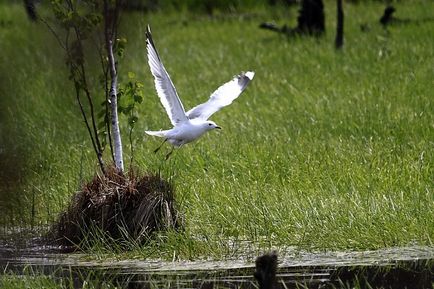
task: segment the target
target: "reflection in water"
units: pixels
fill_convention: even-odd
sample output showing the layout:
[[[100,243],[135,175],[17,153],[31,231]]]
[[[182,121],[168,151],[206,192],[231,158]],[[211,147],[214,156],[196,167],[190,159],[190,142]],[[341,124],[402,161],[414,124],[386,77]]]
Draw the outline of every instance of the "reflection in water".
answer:
[[[255,268],[253,260],[206,261],[182,262],[172,262],[132,260],[112,261],[84,261],[83,255],[59,253],[59,248],[40,246],[35,241],[33,246],[29,246],[20,250],[6,244],[0,245],[0,270],[20,274],[31,268],[32,274],[44,274],[73,280],[75,288],[82,288],[83,281],[90,282],[109,282],[124,288],[256,288],[259,287],[253,276]],[[434,256],[434,249],[429,247],[410,247],[386,249],[377,251],[355,252],[306,253],[298,251],[289,250],[280,254],[277,272],[277,288],[342,288],[368,288],[368,283],[374,288],[431,288],[433,282]]]

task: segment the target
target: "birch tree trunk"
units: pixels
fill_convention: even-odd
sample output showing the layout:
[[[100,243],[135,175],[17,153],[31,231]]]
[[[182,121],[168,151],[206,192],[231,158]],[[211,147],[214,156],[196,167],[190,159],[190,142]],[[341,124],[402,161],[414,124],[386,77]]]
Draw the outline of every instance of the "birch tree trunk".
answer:
[[[119,126],[117,104],[117,75],[114,57],[113,52],[113,45],[112,40],[107,37],[106,42],[107,47],[109,64],[111,80],[110,99],[111,111],[111,125],[113,141],[114,151],[115,167],[119,172],[123,172],[124,168],[123,160],[122,145],[121,136]]]

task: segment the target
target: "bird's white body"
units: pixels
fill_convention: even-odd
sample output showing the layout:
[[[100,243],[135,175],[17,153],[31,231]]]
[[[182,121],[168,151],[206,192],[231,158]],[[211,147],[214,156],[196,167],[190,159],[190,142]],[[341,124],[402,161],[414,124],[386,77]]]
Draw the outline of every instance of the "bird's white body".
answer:
[[[168,130],[152,131],[145,131],[147,134],[164,138],[175,147],[179,147],[187,143],[194,141],[210,130],[221,128],[213,122],[208,120],[211,115],[219,110],[223,107],[228,105],[240,95],[254,76],[254,72],[241,73],[230,81],[219,87],[210,97],[208,101],[193,108],[186,113],[170,78],[161,61],[153,42],[149,26],[146,33],[147,37],[148,63],[151,71],[154,77],[156,90],[161,102],[167,113],[174,128]]]
[[[147,134],[164,138],[175,147],[179,147],[187,143],[194,141],[200,137],[206,132],[217,127],[209,124],[212,122],[206,121],[195,120],[189,120],[178,125],[169,130],[153,131],[146,131]]]

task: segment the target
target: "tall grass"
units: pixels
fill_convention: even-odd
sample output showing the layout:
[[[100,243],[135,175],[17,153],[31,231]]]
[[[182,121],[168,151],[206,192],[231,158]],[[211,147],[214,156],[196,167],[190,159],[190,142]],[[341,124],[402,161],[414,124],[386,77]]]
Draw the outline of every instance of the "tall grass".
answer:
[[[0,275],[0,286],[4,289],[25,289],[29,288],[60,289],[89,288],[89,289],[100,288],[112,289],[119,288],[123,288],[128,285],[128,281],[116,281],[114,276],[108,276],[104,275],[100,272],[96,271],[78,272],[80,271],[66,271],[62,272],[59,270],[50,274],[44,274],[41,272],[26,268],[23,275],[21,275],[11,272],[6,272]]]
[[[386,31],[377,23],[384,7],[380,3],[364,2],[345,6],[346,17],[344,51],[336,52],[333,48],[335,12],[332,3],[326,4],[327,34],[323,39],[286,38],[258,28],[259,22],[273,20],[279,23],[293,23],[296,10],[257,9],[250,14],[220,16],[212,18],[184,13],[127,14],[122,20],[123,34],[129,39],[125,58],[119,65],[121,80],[129,70],[145,83],[143,104],[139,107],[139,120],[133,132],[135,165],[145,170],[158,171],[174,182],[186,223],[185,231],[161,234],[148,247],[136,250],[132,255],[189,258],[208,256],[223,258],[240,254],[246,244],[253,244],[256,250],[294,246],[310,250],[367,249],[415,244],[431,246],[434,234],[433,153],[434,131],[432,77],[434,70],[434,22],[410,23],[391,27]],[[8,211],[1,221],[8,224],[28,223],[33,219],[36,224],[50,223],[63,208],[83,180],[90,179],[97,168],[63,63],[62,52],[44,25],[28,23],[20,6],[0,4],[0,16],[10,22],[1,27],[0,35],[3,51],[0,57],[1,69],[2,141],[12,142],[3,152],[18,151],[26,157],[15,169],[24,171],[20,187],[11,194],[2,194],[0,204]],[[170,123],[156,95],[146,60],[144,32],[147,23],[151,24],[155,42],[165,65],[187,109],[206,100],[211,92],[240,71],[253,70],[257,73],[252,83],[232,105],[211,117],[224,130],[209,133],[197,142],[181,148],[165,163],[163,154],[152,154],[160,141],[143,135],[144,129],[170,128]],[[397,3],[397,16],[414,19],[432,17],[433,3],[428,0]],[[122,120],[125,139],[127,135],[126,120]],[[367,33],[360,30],[361,23],[368,27]],[[14,136],[10,140],[4,132]]]

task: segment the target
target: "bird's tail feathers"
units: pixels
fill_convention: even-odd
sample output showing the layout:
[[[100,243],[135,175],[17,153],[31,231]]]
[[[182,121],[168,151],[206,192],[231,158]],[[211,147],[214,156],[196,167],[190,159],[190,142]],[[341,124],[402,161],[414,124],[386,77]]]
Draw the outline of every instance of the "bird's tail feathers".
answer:
[[[145,131],[145,133],[149,135],[161,137],[165,137],[165,131],[161,131],[162,130],[158,131]]]

